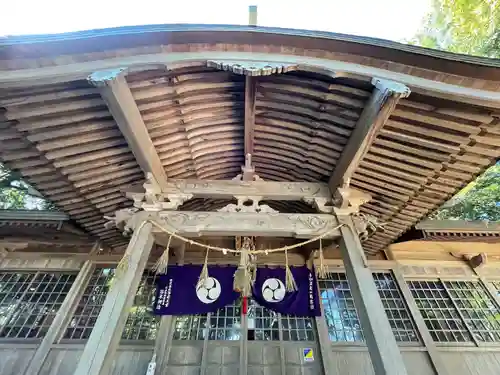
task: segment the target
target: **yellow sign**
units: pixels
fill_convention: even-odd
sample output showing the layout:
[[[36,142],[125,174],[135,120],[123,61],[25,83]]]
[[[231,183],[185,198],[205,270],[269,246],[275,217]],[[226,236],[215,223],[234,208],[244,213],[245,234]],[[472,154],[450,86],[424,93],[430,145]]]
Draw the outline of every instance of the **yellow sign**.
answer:
[[[303,350],[303,354],[304,362],[312,362],[314,361],[314,357],[313,350],[312,348],[304,348]]]

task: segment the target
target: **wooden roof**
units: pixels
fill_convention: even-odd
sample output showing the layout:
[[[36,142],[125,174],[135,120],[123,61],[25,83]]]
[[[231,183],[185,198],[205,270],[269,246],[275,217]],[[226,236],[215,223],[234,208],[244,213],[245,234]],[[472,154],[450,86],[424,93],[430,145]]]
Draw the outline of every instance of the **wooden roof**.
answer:
[[[422,240],[445,241],[483,242],[491,242],[500,243],[500,224],[496,222],[476,221],[454,220],[424,220],[415,226],[415,230],[419,232]]]
[[[27,252],[39,252],[58,253],[62,251],[80,253],[89,253],[97,240],[72,224],[69,220],[68,215],[58,212],[30,210],[0,210],[0,247],[6,251]]]
[[[0,160],[23,176],[88,232],[112,246],[122,246],[127,242],[117,230],[104,228],[104,216],[133,203],[120,192],[125,187],[143,181],[144,174],[99,92],[87,79],[90,74],[112,68],[125,69],[127,82],[165,172],[168,178],[231,179],[240,171],[245,151],[245,74],[237,74],[224,68],[236,64],[279,67],[289,72],[258,77],[255,83],[255,119],[252,131],[252,155],[257,174],[264,179],[282,181],[319,181],[328,182],[374,89],[370,82],[375,77],[404,83],[413,91],[407,99],[401,99],[378,132],[351,179],[351,185],[372,194],[374,199],[362,209],[388,223],[385,232],[378,232],[363,245],[371,254],[383,249],[495,162],[500,155],[500,72],[498,61],[455,55],[379,40],[327,33],[267,28],[197,25],[156,25],[44,36],[0,38]],[[184,204],[183,209],[196,210],[217,208],[228,202],[197,199]],[[302,203],[276,202],[273,207],[282,211],[307,211],[311,208]]]

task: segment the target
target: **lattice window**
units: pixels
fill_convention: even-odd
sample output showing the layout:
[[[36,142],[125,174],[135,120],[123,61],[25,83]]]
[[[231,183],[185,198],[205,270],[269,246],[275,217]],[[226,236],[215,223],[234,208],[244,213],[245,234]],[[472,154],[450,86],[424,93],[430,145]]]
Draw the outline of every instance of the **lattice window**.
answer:
[[[387,272],[375,272],[373,275],[378,292],[380,296],[392,330],[397,341],[402,342],[419,342],[417,331],[408,309],[395,280],[392,274]]]
[[[461,316],[472,334],[477,341],[488,342],[500,342],[500,312],[498,307],[488,294],[479,281],[446,281],[444,283]]]
[[[321,303],[323,304],[330,340],[336,342],[361,342],[365,341],[358,315],[345,273],[330,273],[327,279],[319,280]],[[410,316],[409,311],[396,283],[391,273],[387,272],[376,272],[373,275],[376,286],[395,337],[398,342],[419,342],[416,328]]]
[[[276,341],[280,340],[280,330],[281,328],[283,340],[288,341],[313,341],[315,338],[315,331],[313,319],[306,317],[300,317],[288,316],[279,314],[259,305],[254,300],[249,300],[248,319],[248,339],[260,341]],[[229,305],[213,313],[205,315],[194,315],[180,316],[176,317],[173,340],[203,340],[208,336],[208,340],[239,340],[241,333],[241,301],[236,301],[234,305]]]
[[[208,320],[209,328],[209,333],[208,340],[239,340],[241,332],[241,301],[236,301],[236,303],[225,307],[218,310],[214,313],[209,314]]]
[[[96,322],[108,292],[112,284],[115,273],[115,268],[96,268],[93,273],[86,287],[73,316],[64,334],[64,339],[88,339]],[[125,327],[123,332],[122,339],[129,340],[154,340],[159,326],[159,318],[151,314],[155,289],[155,283],[154,276],[146,271],[141,279],[134,303],[130,310]]]
[[[43,338],[50,326],[56,314],[67,295],[76,277],[76,273],[46,272],[29,273],[25,272],[6,272],[0,274],[0,338]]]
[[[96,268],[93,273],[85,289],[82,297],[79,302],[74,314],[64,334],[64,339],[88,339],[95,324],[113,279],[115,272],[114,268]]]
[[[280,314],[259,305],[256,301],[250,300],[248,315],[248,320],[249,340],[264,341],[276,341],[280,340],[280,329],[282,334],[282,340],[287,341],[315,341],[315,327],[313,319],[308,317],[302,317]]]
[[[315,327],[313,319],[309,317],[301,317],[286,315],[281,314],[281,325],[283,340],[286,341],[315,341]]]
[[[491,282],[491,283],[496,291],[497,291],[497,296],[500,297],[500,281],[494,281],[496,282]]]
[[[248,317],[249,340],[264,341],[279,341],[279,318],[277,313],[273,311],[261,306],[251,299],[249,302]]]
[[[472,337],[446,290],[443,284],[439,281],[409,281],[408,286],[433,339],[438,342],[468,342],[472,341]]]
[[[330,340],[336,342],[354,342],[365,341],[354,302],[345,273],[330,273],[326,279],[319,280],[321,303],[323,304]]]
[[[235,303],[220,309],[214,313],[178,316],[175,319],[173,340],[239,340],[241,333],[241,301],[236,301]]]
[[[122,339],[127,340],[155,340],[159,326],[160,318],[154,315],[152,309],[156,292],[156,278],[154,273],[146,271],[142,277],[132,306],[129,313],[122,336]]]
[[[195,315],[187,315],[179,316],[175,317],[175,323],[174,327],[173,340],[204,340],[207,335],[207,321],[208,317],[204,314],[199,314]]]

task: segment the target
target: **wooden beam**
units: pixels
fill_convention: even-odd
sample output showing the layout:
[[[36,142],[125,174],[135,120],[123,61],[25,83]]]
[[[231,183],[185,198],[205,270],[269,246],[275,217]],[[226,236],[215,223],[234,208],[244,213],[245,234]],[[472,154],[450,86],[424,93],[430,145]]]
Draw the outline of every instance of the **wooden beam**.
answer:
[[[311,238],[331,230],[337,226],[338,222],[334,215],[326,214],[279,214],[231,212],[200,212],[178,211],[163,211],[158,213],[159,222],[164,221],[168,228],[174,229],[176,233],[188,237],[211,236],[232,236],[243,235],[247,236]],[[334,238],[340,236],[340,231],[336,230],[324,238]],[[150,214],[145,212],[140,212],[135,215],[144,215],[144,219]],[[153,232],[161,232],[159,228],[154,228]]]
[[[244,133],[244,149],[245,155],[253,154],[254,144],[255,111],[256,103],[256,78],[249,76],[245,76],[245,102]]]
[[[163,190],[163,195],[193,195],[193,198],[231,199],[236,196],[258,197],[262,200],[275,200],[294,201],[301,200],[308,201],[316,199],[323,199],[330,200],[331,194],[328,185],[324,183],[294,182],[258,181],[214,180],[195,180],[169,179]],[[123,190],[130,199],[139,199],[141,194],[145,192],[142,185],[135,185]]]
[[[125,69],[119,69],[96,72],[92,74],[88,77],[89,82],[98,88],[102,97],[106,103],[110,111],[127,142],[139,165],[145,174],[151,173],[161,188],[165,187],[167,181],[167,177],[161,161],[152,142],[139,110],[128,85],[125,79]]]
[[[362,247],[354,224],[350,216],[338,216],[339,221],[345,225],[340,228],[342,235],[340,245],[341,251],[346,273],[359,317],[368,348],[375,375],[407,375],[403,358],[397,344],[372,275],[372,271],[365,264]]]
[[[86,344],[75,371],[73,375],[107,375],[111,373],[112,366],[122,333],[131,307],[150,253],[154,242],[151,232],[152,227],[151,223],[146,223],[135,230],[125,253],[129,258],[122,275],[116,277],[107,295],[93,330]]]
[[[335,192],[337,188],[349,183],[350,179],[371,145],[374,141],[378,132],[383,126],[393,111],[399,99],[406,97],[410,94],[409,88],[402,84],[394,82],[377,79],[373,79],[374,90],[370,98],[366,104],[335,168],[329,181],[329,185],[332,192]]]
[[[238,52],[238,59],[250,61],[261,61],[269,63],[287,63],[287,59],[301,70],[320,70],[333,76],[354,76],[371,77],[376,76],[384,79],[397,81],[410,86],[414,92],[419,92],[425,95],[494,108],[500,108],[500,93],[498,92],[461,86],[411,75],[354,63],[326,59],[309,56],[295,56],[291,59],[285,55],[267,52]],[[0,71],[0,85],[3,89],[25,87],[68,82],[70,81],[86,79],[92,72],[126,66],[135,72],[139,71],[150,70],[152,66],[161,67],[167,67],[188,62],[218,59],[227,60],[234,60],[236,54],[232,51],[212,51],[171,52],[158,54],[150,54],[75,63],[63,65],[37,68]]]

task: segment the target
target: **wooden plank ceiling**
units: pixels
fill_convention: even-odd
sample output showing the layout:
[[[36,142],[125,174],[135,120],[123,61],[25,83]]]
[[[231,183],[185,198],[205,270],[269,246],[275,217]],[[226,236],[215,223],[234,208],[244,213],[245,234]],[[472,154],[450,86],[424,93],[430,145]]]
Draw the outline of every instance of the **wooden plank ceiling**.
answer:
[[[375,251],[386,246],[419,221],[444,203],[463,187],[490,166],[500,155],[500,128],[497,118],[492,116],[492,112],[485,108],[413,94],[407,99],[401,100],[359,166],[351,181],[352,186],[371,193],[375,199],[361,208],[363,212],[376,215],[386,224],[384,232],[378,232],[365,243],[364,247],[369,251]]]
[[[117,230],[104,228],[105,216],[112,216],[115,210],[130,206],[132,202],[123,196],[121,189],[143,181],[144,175],[98,90],[86,80],[69,80],[63,83],[0,89],[0,158],[8,167],[20,171],[25,178],[83,228],[112,247],[120,247],[128,242]],[[500,128],[493,109],[413,92],[409,98],[400,100],[352,176],[351,186],[373,194],[374,200],[362,207],[363,212],[374,215],[387,224],[385,232],[378,232],[364,244],[367,253],[375,253],[383,249],[488,167],[500,156]],[[204,62],[179,64],[173,69],[156,69],[127,73],[126,80],[168,178],[231,179],[241,172],[245,150],[245,76],[210,68]],[[371,77],[332,75],[298,71],[255,78],[255,119],[252,142],[246,144],[253,149],[252,160],[257,173],[262,179],[278,181],[328,181],[372,92]],[[229,202],[222,200],[194,199],[181,206],[182,210],[214,210]],[[312,208],[302,202],[271,202],[272,207],[283,212],[311,212]]]

